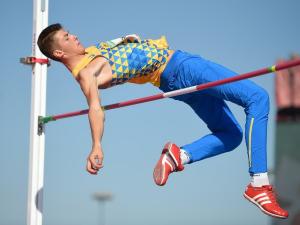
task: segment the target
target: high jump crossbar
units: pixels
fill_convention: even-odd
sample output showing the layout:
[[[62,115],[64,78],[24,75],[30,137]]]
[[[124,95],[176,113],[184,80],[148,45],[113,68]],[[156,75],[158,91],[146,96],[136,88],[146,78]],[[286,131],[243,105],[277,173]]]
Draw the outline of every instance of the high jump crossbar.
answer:
[[[295,60],[291,60],[283,63],[272,65],[274,66],[264,68],[243,74],[228,78],[198,85],[181,89],[159,94],[149,96],[130,100],[113,104],[107,105],[102,107],[103,110],[109,110],[129,106],[157,100],[165,98],[168,98],[186,94],[206,89],[216,86],[229,83],[262,75],[289,68],[300,65],[300,58]],[[43,117],[39,117],[39,125],[42,126],[50,121],[54,121],[70,117],[80,116],[88,113],[90,109],[85,109],[83,110],[77,111],[61,114]]]

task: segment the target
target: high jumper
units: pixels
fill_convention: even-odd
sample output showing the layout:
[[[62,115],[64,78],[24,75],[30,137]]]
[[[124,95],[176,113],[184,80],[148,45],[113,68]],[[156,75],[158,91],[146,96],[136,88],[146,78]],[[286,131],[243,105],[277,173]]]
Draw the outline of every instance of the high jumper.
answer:
[[[236,73],[218,64],[193,54],[183,51],[170,49],[164,36],[157,40],[148,39],[142,40],[136,35],[129,35],[106,42],[101,42],[85,49],[75,35],[69,33],[59,24],[52,24],[43,30],[38,39],[38,45],[42,53],[46,56],[65,65],[79,84],[89,106],[88,113],[93,144],[91,151],[87,159],[87,164],[86,168],[88,172],[95,175],[103,166],[103,150],[101,144],[104,128],[104,113],[99,95],[99,89],[109,88],[128,82],[140,84],[150,82],[164,92],[169,92],[236,76]],[[207,125],[211,133],[193,142],[180,147],[172,142],[166,143],[159,159],[154,168],[153,174],[154,182],[159,186],[165,185],[171,173],[182,171],[185,164],[189,164],[233,150],[242,143],[243,131],[225,101],[229,101],[243,107],[246,115],[245,130],[245,137],[249,166],[250,182],[244,193],[244,197],[259,207],[265,213],[276,218],[288,218],[288,212],[280,207],[277,202],[273,187],[269,182],[267,170],[267,127],[269,108],[269,95],[265,90],[249,80],[240,80],[235,82],[211,87],[199,92],[193,92],[183,95],[174,96],[171,98],[188,104],[194,111]]]

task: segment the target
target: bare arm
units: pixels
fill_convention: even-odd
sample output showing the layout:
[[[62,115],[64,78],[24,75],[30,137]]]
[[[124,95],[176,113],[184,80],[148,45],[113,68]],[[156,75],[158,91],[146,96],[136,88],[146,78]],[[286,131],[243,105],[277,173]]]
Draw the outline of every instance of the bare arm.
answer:
[[[84,94],[86,97],[89,107],[89,111],[88,116],[91,130],[92,140],[92,149],[87,160],[87,171],[92,174],[97,174],[98,170],[103,167],[102,163],[103,157],[103,153],[101,143],[102,138],[104,129],[104,113],[101,106],[96,79],[93,74],[87,71],[79,74],[79,78],[78,81]]]

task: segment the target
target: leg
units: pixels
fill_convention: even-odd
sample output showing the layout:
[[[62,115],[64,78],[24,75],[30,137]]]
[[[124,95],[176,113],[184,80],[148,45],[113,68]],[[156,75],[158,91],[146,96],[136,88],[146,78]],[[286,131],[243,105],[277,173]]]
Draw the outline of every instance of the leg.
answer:
[[[214,156],[234,149],[241,143],[243,134],[241,128],[224,101],[208,95],[203,95],[200,93],[195,93],[185,102],[190,105],[200,118],[202,118],[207,124],[212,133],[201,138],[193,143],[183,146],[182,149],[186,151],[190,157],[190,163]],[[180,171],[184,169],[181,160],[180,153],[182,152],[178,146],[172,143],[167,143],[164,148],[161,156],[156,165],[153,173],[153,177],[156,184],[162,186],[167,182],[169,174],[175,171]]]
[[[219,86],[203,91],[203,93],[221,99],[230,101],[244,107],[246,115],[245,135],[249,161],[249,171],[252,176],[252,182],[248,186],[244,194],[244,197],[259,207],[262,211],[268,215],[279,218],[288,218],[288,212],[280,207],[277,202],[272,186],[269,183],[267,176],[267,158],[266,149],[267,127],[269,108],[269,97],[266,91],[248,80],[245,80],[237,82]],[[236,74],[219,65],[209,62],[207,68],[199,75],[194,71],[195,76],[192,78],[200,83],[213,81],[235,75]]]
[[[248,152],[249,162],[249,172],[254,175],[262,174],[267,171],[266,143],[267,131],[267,124],[269,108],[269,100],[267,92],[249,80],[244,80],[215,87],[199,92],[196,99],[193,99],[194,93],[176,97],[175,99],[188,103],[194,110],[207,124],[213,133],[202,138],[190,145],[182,146],[189,151],[194,161],[202,159],[225,152],[235,147],[228,139],[233,136],[230,132],[236,132],[240,129],[225,103],[221,104],[225,99],[241,106],[245,109],[246,116],[245,135]],[[186,53],[179,52],[172,58],[162,76],[162,82],[161,90],[168,91],[196,85],[222,79],[236,75],[235,73],[217,64],[205,60],[200,57],[190,55]],[[244,196],[259,207],[265,213],[275,217],[284,218],[288,218],[288,212],[282,209],[278,204],[271,185],[265,185],[258,187],[249,184],[245,192]],[[171,145],[171,147],[165,150],[154,170],[154,181],[159,185],[164,185],[167,180],[170,173],[177,170],[173,170],[174,160],[169,155],[170,152],[180,152],[179,148],[175,145]],[[216,113],[212,116],[204,110],[204,107],[220,110],[223,113]],[[205,102],[205,100],[200,101],[201,97],[210,96],[214,101]],[[169,165],[169,169],[160,174],[155,172],[162,168],[166,169]],[[163,183],[158,183],[160,176],[164,178]],[[176,163],[182,163],[179,158]],[[214,113],[213,109],[207,111]],[[240,141],[235,141],[237,146]],[[226,129],[228,123],[229,129]],[[164,161],[168,160],[169,164]],[[213,105],[217,103],[217,107]],[[204,152],[201,151],[206,148]]]

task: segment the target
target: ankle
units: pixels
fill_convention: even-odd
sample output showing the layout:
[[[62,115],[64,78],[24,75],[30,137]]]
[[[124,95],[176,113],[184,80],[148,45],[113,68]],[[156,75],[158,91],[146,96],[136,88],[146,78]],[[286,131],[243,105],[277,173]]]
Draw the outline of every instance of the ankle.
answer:
[[[181,148],[180,151],[180,157],[182,165],[188,164],[191,160],[190,154],[188,152]]]
[[[267,172],[263,173],[259,173],[251,174],[251,185],[254,187],[261,187],[266,185],[270,185]]]

